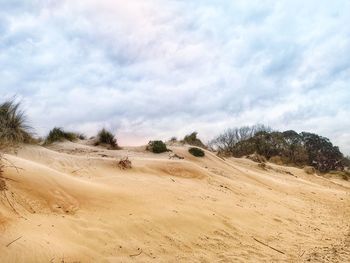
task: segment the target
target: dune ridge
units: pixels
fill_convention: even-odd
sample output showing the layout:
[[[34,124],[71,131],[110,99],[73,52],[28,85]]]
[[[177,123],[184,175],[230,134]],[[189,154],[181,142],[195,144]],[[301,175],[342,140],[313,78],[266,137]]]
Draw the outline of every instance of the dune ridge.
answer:
[[[0,248],[1,262],[310,262],[350,262],[350,220],[350,183],[344,181],[327,179],[314,175],[307,174],[301,169],[270,164],[268,169],[263,169],[250,160],[232,158],[222,159],[207,151],[205,157],[197,158],[189,154],[186,146],[174,146],[168,147],[176,154],[183,156],[183,160],[169,158],[169,153],[153,154],[145,151],[143,147],[127,147],[122,150],[112,151],[79,143],[65,142],[51,145],[49,149],[38,146],[24,146],[15,154],[9,154],[5,157],[18,168],[7,167],[4,174],[8,190],[0,192]],[[122,170],[117,167],[117,160],[127,155],[132,162],[133,168],[129,170]]]

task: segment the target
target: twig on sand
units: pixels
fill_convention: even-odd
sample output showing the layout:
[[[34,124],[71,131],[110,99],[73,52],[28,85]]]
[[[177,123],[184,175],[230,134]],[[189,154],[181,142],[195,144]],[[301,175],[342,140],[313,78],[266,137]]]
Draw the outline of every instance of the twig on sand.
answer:
[[[143,250],[141,249],[139,253],[130,255],[128,256],[133,257],[138,256],[142,254]]]
[[[284,254],[285,254],[285,253],[267,244],[260,241],[253,237],[252,237],[255,241],[267,247],[269,247],[269,248],[274,250],[279,253]]]
[[[71,172],[72,174],[77,172],[83,169],[84,168],[80,168],[75,170],[74,170]]]
[[[21,238],[23,237],[21,236],[16,239],[7,244],[6,247],[8,247],[13,243],[20,239]]]

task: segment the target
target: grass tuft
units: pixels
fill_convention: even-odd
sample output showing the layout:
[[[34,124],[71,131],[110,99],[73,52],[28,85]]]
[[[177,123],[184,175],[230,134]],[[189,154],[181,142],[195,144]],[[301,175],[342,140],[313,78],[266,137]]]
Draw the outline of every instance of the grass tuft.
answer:
[[[61,128],[56,127],[51,130],[46,138],[45,143],[46,144],[50,144],[56,142],[61,142],[65,140],[72,141],[73,141],[77,140],[78,136],[76,133],[71,132],[67,132],[65,131]]]
[[[0,104],[0,151],[10,147],[13,147],[21,143],[27,143],[32,141],[33,139],[31,131],[31,127],[28,125],[26,116],[20,107],[21,107],[20,103],[14,101],[14,100],[10,100]]]
[[[120,148],[117,143],[117,141],[115,137],[112,132],[109,131],[104,128],[103,129],[99,131],[97,137],[97,142],[94,144],[97,145],[106,144],[111,146],[112,149],[120,149]]]

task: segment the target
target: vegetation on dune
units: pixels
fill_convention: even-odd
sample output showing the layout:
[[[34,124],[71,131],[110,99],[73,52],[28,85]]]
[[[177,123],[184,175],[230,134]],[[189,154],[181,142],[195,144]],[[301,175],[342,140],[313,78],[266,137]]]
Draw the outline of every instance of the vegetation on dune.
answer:
[[[237,143],[247,140],[252,137],[257,133],[263,131],[270,132],[273,130],[269,127],[265,126],[261,124],[259,124],[252,126],[245,126],[237,128],[228,129],[219,135],[210,142],[209,143],[209,148],[214,148],[223,155],[234,156],[237,147]]]
[[[113,149],[118,149],[120,148],[117,143],[117,139],[115,137],[112,132],[109,131],[104,128],[103,129],[99,131],[97,136],[97,140],[95,144],[96,145],[108,145]]]
[[[45,144],[50,144],[56,142],[61,142],[65,140],[72,141],[73,141],[77,140],[78,136],[78,134],[73,132],[67,132],[62,129],[62,128],[54,127],[49,133],[45,140]]]
[[[201,148],[206,148],[206,147],[199,138],[197,138],[198,133],[197,132],[193,132],[190,134],[186,135],[182,141],[180,142],[194,146],[203,147]]]
[[[196,147],[192,147],[188,149],[189,153],[196,157],[203,157],[205,156],[205,152],[201,149]]]
[[[0,191],[3,191],[7,189],[6,182],[1,176],[5,167],[4,162],[3,151],[13,148],[17,146],[21,143],[28,143],[34,140],[31,133],[31,129],[27,123],[27,119],[24,113],[20,107],[20,103],[18,103],[13,100],[9,100],[4,102],[0,104]]]
[[[128,157],[127,157],[120,159],[118,163],[118,167],[123,170],[127,169],[131,169],[132,168],[132,164],[130,160],[129,161]]]
[[[156,141],[150,141],[147,146],[146,149],[146,150],[150,151],[154,153],[162,153],[168,151],[168,150],[165,143],[164,142],[159,140],[154,140]]]
[[[9,147],[13,147],[21,143],[27,143],[32,141],[33,139],[31,132],[31,129],[27,122],[27,119],[24,113],[20,107],[20,103],[15,102],[14,100],[10,100],[0,104],[0,150],[3,150]]]
[[[263,126],[253,126],[229,130],[220,135],[211,142],[211,146],[216,149],[222,154],[236,157],[240,157],[250,155],[256,153],[271,161],[300,166],[311,166],[321,172],[327,172],[333,170],[344,170],[345,159],[338,147],[332,145],[329,139],[315,134],[306,132],[298,133],[291,130],[283,132],[274,131]]]

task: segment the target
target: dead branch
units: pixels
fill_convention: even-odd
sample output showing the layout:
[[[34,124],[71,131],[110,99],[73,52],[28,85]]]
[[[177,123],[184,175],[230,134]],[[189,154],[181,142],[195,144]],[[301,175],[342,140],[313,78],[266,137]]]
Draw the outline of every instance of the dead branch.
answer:
[[[23,237],[21,236],[16,239],[7,244],[6,247],[8,247],[13,243],[20,239],[21,238]]]
[[[257,238],[252,237],[255,241],[265,246],[270,248],[270,249],[274,250],[279,253],[284,254],[285,254],[285,253],[267,244],[263,242],[256,239]]]
[[[139,253],[135,254],[129,255],[131,257],[135,257],[141,255],[143,252],[142,248]]]

